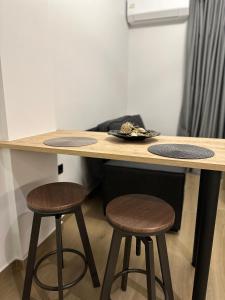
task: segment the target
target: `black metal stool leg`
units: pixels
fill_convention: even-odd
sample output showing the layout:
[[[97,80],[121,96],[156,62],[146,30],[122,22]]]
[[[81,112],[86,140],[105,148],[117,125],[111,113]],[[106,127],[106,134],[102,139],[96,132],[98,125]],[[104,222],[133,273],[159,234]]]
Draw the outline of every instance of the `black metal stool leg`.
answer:
[[[158,236],[156,236],[158,249],[162,276],[164,285],[168,296],[168,300],[174,300],[174,298],[172,284],[170,272],[168,256],[166,242],[165,236],[166,235],[162,234]]]
[[[124,258],[123,265],[123,271],[128,269],[129,268],[130,254],[131,250],[132,236],[127,236],[125,242]],[[121,289],[124,291],[128,290],[127,289],[128,273],[122,276]]]
[[[154,259],[153,242],[151,238],[146,238],[143,240],[145,244],[146,263],[146,276],[147,278],[148,300],[156,300],[156,291],[155,278]]]
[[[138,237],[136,237],[136,255],[139,256],[141,255],[141,239]]]
[[[57,262],[58,280],[58,290],[59,300],[63,300],[63,286],[62,267],[63,258],[62,253],[62,241],[61,222],[61,215],[57,215],[56,217],[55,215],[56,227],[56,235],[57,253]]]
[[[31,233],[29,251],[28,256],[26,269],[26,273],[24,285],[22,300],[29,300],[31,291],[33,275],[35,263],[36,253],[38,242],[40,228],[41,222],[41,216],[36,214],[34,214],[33,219],[32,229]]]
[[[87,262],[88,262],[90,273],[92,278],[93,286],[95,287],[99,287],[100,285],[95,263],[91,247],[89,240],[87,231],[81,207],[80,207],[76,209],[75,213],[76,219],[80,234]]]
[[[119,253],[122,237],[120,233],[116,230],[114,230],[113,233],[110,249],[109,253],[108,258],[107,264],[105,272],[103,284],[101,293],[100,300],[109,300],[110,298],[111,289],[113,281],[116,265]]]
[[[61,238],[62,252],[62,267],[64,270],[64,263],[63,250],[63,238],[61,233]]]

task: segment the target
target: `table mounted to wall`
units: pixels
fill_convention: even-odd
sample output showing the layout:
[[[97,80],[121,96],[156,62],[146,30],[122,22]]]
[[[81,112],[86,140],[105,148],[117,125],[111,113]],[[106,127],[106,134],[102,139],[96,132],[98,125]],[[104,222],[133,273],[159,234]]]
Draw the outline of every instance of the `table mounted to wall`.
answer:
[[[87,157],[130,161],[144,163],[174,166],[185,168],[193,168],[201,170],[201,174],[199,191],[194,244],[192,265],[195,267],[195,274],[192,300],[204,300],[206,297],[207,286],[210,264],[213,240],[217,209],[220,184],[221,172],[225,172],[225,140],[219,139],[194,138],[184,137],[172,137],[160,136],[151,140],[142,142],[127,142],[119,140],[113,137],[109,137],[106,133],[96,132],[68,131],[56,131],[48,133],[16,140],[12,141],[0,141],[0,148],[5,148],[17,150],[70,155],[75,155],[83,157]],[[162,144],[169,144],[167,143],[184,144],[194,145],[211,149],[215,154],[213,157],[205,159],[177,159],[158,156],[148,152],[149,145]],[[44,144],[45,140],[61,137],[84,137],[97,139],[97,143],[85,146],[77,147],[64,147],[48,146]]]

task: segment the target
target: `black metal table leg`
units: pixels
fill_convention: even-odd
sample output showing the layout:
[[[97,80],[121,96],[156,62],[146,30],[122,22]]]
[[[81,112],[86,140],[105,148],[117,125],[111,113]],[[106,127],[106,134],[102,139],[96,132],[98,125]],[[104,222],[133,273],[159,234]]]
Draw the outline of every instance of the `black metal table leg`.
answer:
[[[125,242],[124,258],[123,265],[123,271],[128,269],[129,268],[130,254],[131,250],[132,236],[127,236]],[[128,273],[122,276],[121,289],[124,291],[128,290],[127,289]]]
[[[174,300],[174,298],[172,284],[170,272],[169,261],[168,256],[166,243],[165,234],[160,234],[162,235],[156,236],[158,249],[159,256],[161,269],[162,276],[164,285],[168,296],[168,300]]]
[[[203,207],[205,199],[204,185],[208,183],[204,181],[206,180],[206,178],[205,176],[201,176],[200,178],[200,182],[198,199],[198,203],[196,219],[195,231],[194,244],[193,249],[192,264],[194,268],[196,266],[198,251],[199,244],[200,228],[202,221],[203,211]]]
[[[22,300],[29,300],[30,298],[31,289],[32,285],[32,281],[34,272],[35,261],[36,255],[36,250],[37,250],[39,234],[41,222],[41,216],[36,214],[34,214],[32,228],[30,242],[28,257],[27,262],[26,271],[26,275],[24,285]]]
[[[89,268],[92,279],[93,285],[95,287],[99,287],[100,285],[95,263],[88,235],[81,207],[80,207],[76,209],[75,214],[76,219],[82,242],[86,258]]]
[[[106,268],[104,277],[102,289],[101,293],[100,300],[109,300],[110,298],[111,289],[114,277],[115,270],[118,257],[122,238],[121,234],[116,230],[114,230],[113,233],[110,249]]]
[[[58,290],[59,300],[63,300],[63,287],[62,268],[62,264],[63,260],[62,251],[62,241],[61,222],[61,217],[62,216],[58,215],[55,217],[56,225],[56,235],[57,253],[57,263],[58,281]]]
[[[197,257],[195,274],[194,285],[193,291],[192,300],[204,300],[206,297],[208,278],[211,256],[213,241],[217,209],[219,192],[221,175],[221,172],[213,171],[201,170],[201,183],[200,188],[199,195],[204,198],[201,205],[202,210],[198,241]]]

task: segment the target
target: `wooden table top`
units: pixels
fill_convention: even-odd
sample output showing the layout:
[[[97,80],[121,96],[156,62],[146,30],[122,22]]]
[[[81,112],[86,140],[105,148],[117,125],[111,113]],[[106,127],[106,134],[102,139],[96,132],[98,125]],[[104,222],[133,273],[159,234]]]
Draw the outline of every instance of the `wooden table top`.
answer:
[[[135,162],[185,167],[209,170],[221,171],[225,171],[225,139],[215,139],[199,138],[167,136],[159,136],[155,138],[139,142],[131,142],[125,141],[101,132],[80,131],[72,130],[59,130],[57,131],[10,141],[0,141],[0,148],[5,148],[17,150],[40,152],[71,155],[75,155],[83,157],[103,158],[108,159],[133,161]],[[209,148],[215,152],[215,156],[207,159],[176,159],[163,157],[152,154],[147,151],[149,146],[158,143],[174,143],[189,144]],[[65,137],[72,137],[89,137],[97,139],[98,143],[80,147],[53,147],[42,144],[47,139]]]

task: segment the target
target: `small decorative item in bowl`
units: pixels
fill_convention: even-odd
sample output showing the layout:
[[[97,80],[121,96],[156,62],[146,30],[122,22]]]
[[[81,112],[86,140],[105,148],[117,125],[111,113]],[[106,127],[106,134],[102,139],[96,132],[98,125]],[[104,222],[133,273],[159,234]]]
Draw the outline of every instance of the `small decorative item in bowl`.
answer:
[[[107,133],[110,135],[116,136],[116,137],[128,140],[135,140],[133,141],[143,140],[148,138],[152,138],[157,136],[161,134],[160,133],[153,130],[147,130],[143,128],[136,126],[130,122],[125,122],[127,123],[123,123],[120,129],[121,130],[111,130]]]

